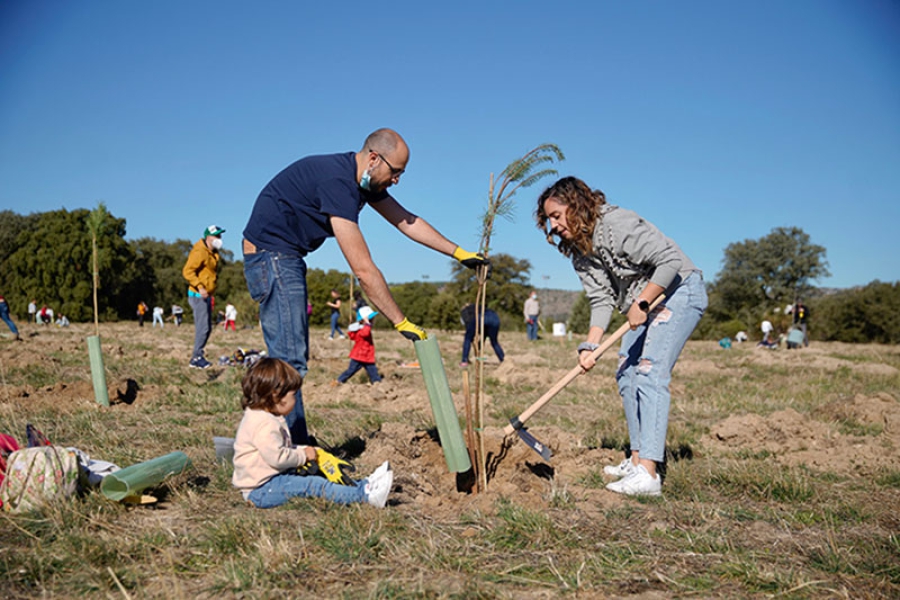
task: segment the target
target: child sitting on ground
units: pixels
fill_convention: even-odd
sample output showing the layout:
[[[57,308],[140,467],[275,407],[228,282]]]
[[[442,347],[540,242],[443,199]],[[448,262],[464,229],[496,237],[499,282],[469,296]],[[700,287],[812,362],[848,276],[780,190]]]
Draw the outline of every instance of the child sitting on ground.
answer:
[[[366,371],[372,384],[382,381],[375,362],[375,351],[370,320],[374,318],[378,313],[365,306],[358,316],[359,320],[348,327],[348,335],[354,344],[349,355],[350,361],[349,367],[342,373],[332,385],[343,384],[363,367]]]
[[[261,359],[248,370],[242,381],[244,415],[237,431],[235,442],[233,485],[241,491],[245,499],[258,508],[269,508],[285,504],[291,497],[321,497],[340,504],[361,503],[366,502],[380,508],[384,507],[393,481],[393,474],[387,460],[362,482],[340,485],[320,476],[298,474],[297,469],[309,464],[316,463],[322,451],[313,446],[293,446],[285,418],[293,410],[296,400],[295,393],[301,388],[302,378],[296,370],[283,360],[266,357]]]

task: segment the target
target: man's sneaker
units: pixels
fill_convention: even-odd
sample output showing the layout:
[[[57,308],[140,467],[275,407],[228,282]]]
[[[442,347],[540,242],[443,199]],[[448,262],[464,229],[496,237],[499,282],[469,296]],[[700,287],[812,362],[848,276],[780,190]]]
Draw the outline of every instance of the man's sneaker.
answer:
[[[608,465],[603,468],[603,472],[607,475],[623,478],[631,474],[635,470],[635,466],[630,458],[626,458],[619,465]]]
[[[631,474],[618,481],[607,484],[606,488],[614,492],[632,496],[657,496],[661,495],[661,480],[658,474],[655,477],[650,475],[646,468],[642,465],[638,465]]]
[[[469,364],[467,361],[463,361],[458,365],[462,368],[466,368],[470,365]]]
[[[385,460],[367,479],[364,488],[367,503],[378,508],[385,507],[391,488],[393,480],[393,473],[389,466],[389,462]]]
[[[190,363],[190,367],[195,368],[202,369],[206,369],[212,366],[209,362],[203,356],[199,356],[191,359]]]

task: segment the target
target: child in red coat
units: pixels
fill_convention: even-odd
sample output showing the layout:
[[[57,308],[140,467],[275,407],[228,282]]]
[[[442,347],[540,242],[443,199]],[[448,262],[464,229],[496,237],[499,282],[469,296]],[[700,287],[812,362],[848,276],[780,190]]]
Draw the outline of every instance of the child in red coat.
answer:
[[[382,380],[375,363],[375,351],[370,321],[378,312],[371,311],[366,314],[364,318],[360,317],[361,322],[355,322],[348,327],[348,334],[354,345],[349,355],[350,359],[349,367],[336,379],[337,383],[343,384],[358,371],[364,368],[372,384]]]

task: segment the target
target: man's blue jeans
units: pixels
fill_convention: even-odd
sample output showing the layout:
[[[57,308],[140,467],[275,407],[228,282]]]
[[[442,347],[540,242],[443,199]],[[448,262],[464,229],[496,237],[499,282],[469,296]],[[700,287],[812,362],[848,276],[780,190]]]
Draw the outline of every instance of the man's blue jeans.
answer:
[[[528,319],[530,319],[526,322],[527,336],[527,340],[533,341],[538,339],[538,331],[539,325],[537,316],[529,316]]]
[[[671,397],[669,387],[672,371],[681,351],[707,308],[707,295],[701,274],[695,272],[682,282],[669,297],[648,315],[648,320],[641,326],[623,335],[619,358],[617,380],[628,427],[631,451],[639,451],[641,458],[663,463]]]
[[[269,356],[285,360],[305,378],[308,370],[309,344],[306,274],[307,269],[305,261],[300,256],[262,250],[252,254],[244,254],[244,273],[250,295],[259,305],[261,327]],[[310,444],[301,390],[296,392],[296,402],[293,412],[285,417],[291,433],[292,443],[300,445]]]
[[[326,499],[339,504],[363,503],[367,500],[365,493],[365,480],[357,485],[347,486],[333,483],[321,476],[304,476],[282,473],[274,477],[249,493],[248,498],[257,508],[272,508],[286,503],[292,497],[317,497]]]
[[[199,357],[204,355],[204,349],[210,335],[212,326],[211,303],[211,297],[203,298],[202,297],[189,295],[188,300],[193,312],[195,328],[195,334],[194,345],[192,353],[192,359]]]

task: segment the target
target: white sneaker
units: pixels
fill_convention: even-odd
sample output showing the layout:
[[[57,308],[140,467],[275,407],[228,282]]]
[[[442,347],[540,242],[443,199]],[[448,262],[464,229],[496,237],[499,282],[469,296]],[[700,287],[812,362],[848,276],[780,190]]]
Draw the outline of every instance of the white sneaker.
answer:
[[[607,484],[606,488],[611,491],[631,496],[657,496],[661,495],[661,480],[658,474],[655,477],[650,475],[646,468],[642,465],[638,465],[631,474],[618,481]]]
[[[367,478],[364,489],[366,497],[366,501],[371,505],[380,508],[385,507],[391,488],[393,480],[393,474],[387,460],[381,465]]]
[[[383,477],[385,472],[392,471],[390,466],[389,461],[385,461],[377,468],[370,474],[369,479],[375,478],[379,478]]]
[[[625,458],[619,465],[608,465],[604,467],[603,472],[607,475],[623,478],[633,473],[635,469],[635,465],[630,458]]]

